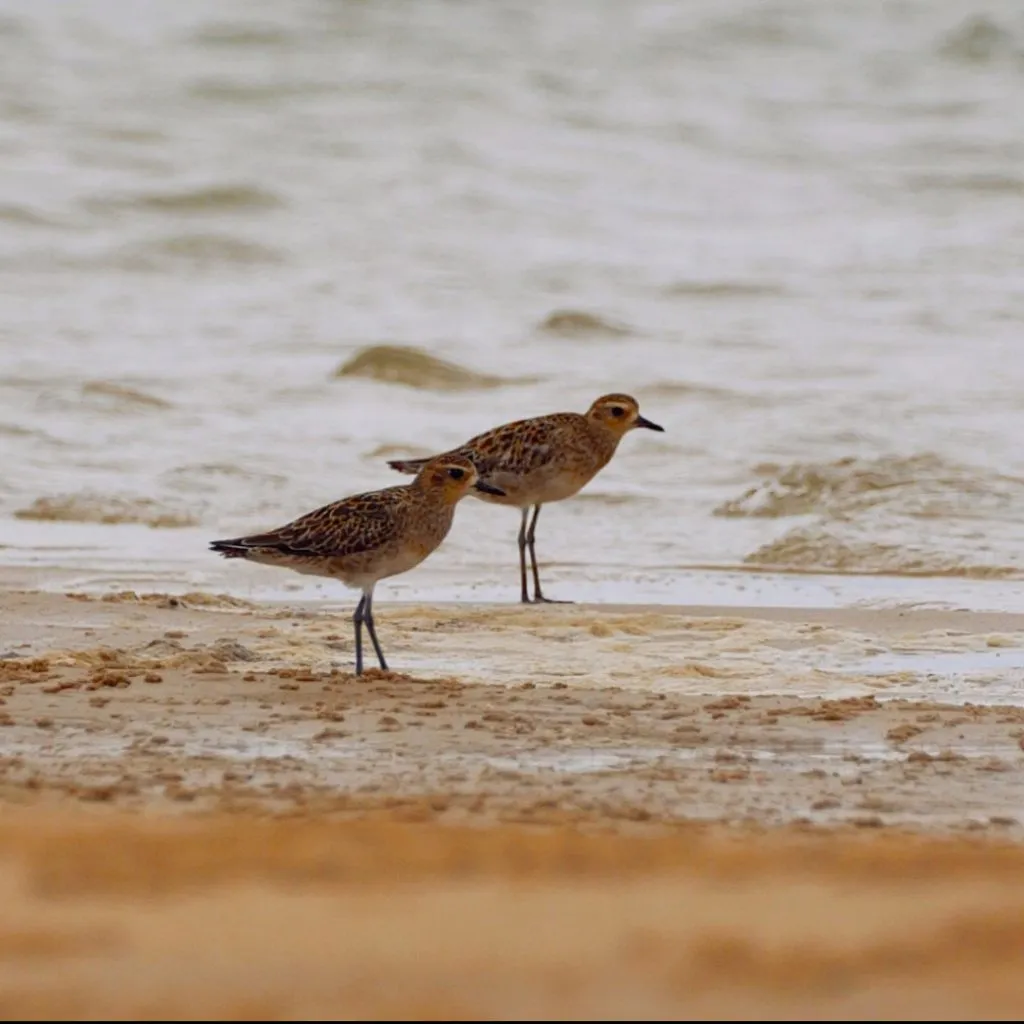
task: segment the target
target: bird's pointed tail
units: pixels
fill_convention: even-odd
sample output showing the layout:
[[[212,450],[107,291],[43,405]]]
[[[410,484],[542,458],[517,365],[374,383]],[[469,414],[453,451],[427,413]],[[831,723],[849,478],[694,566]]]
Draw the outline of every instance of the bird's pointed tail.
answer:
[[[415,458],[417,459],[397,460],[392,460],[388,461],[389,468],[408,475],[415,475],[431,460],[428,458]]]
[[[243,538],[233,540],[227,540],[210,542],[210,550],[221,554],[226,558],[246,558],[250,550],[244,542]]]

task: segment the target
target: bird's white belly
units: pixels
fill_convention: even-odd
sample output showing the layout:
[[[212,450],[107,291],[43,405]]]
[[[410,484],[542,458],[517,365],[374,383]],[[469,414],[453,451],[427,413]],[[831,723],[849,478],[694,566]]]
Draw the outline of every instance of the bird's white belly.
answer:
[[[581,490],[592,477],[579,474],[555,471],[551,472],[541,471],[526,477],[508,473],[495,473],[487,480],[505,492],[505,497],[500,497],[477,491],[472,492],[474,497],[492,503],[521,508],[563,500],[573,496]]]

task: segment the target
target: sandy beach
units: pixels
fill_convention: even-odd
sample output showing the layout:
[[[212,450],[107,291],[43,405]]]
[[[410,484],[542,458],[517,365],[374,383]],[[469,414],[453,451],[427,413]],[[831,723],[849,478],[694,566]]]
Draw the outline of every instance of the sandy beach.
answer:
[[[1024,27],[1019,0],[877,4],[756,0],[566,0],[545,4],[188,0],[165,2],[0,0],[0,891],[0,1017],[7,1019],[790,1019],[1024,1019],[1024,294],[1020,277],[1024,229]],[[391,670],[353,677],[352,593],[335,580],[217,557],[209,542],[267,531],[339,499],[403,483],[388,463],[450,451],[504,423],[588,408],[622,392],[664,431],[636,430],[579,493],[551,482],[534,541],[545,594],[570,605],[520,605],[518,511],[464,500],[442,545],[413,570],[381,580],[372,609]]]
[[[1020,799],[1024,710],[1012,704],[922,700],[908,671],[857,673],[866,656],[982,658],[1024,647],[1024,616],[938,611],[382,605],[378,626],[399,671],[353,677],[346,609],[312,603],[258,605],[218,594],[2,594],[3,883],[8,895],[0,1003],[5,1017],[111,1017],[510,1019],[520,1016],[804,1019],[901,1013],[907,1019],[1020,1015],[1024,1002],[1018,956],[1024,933]]]

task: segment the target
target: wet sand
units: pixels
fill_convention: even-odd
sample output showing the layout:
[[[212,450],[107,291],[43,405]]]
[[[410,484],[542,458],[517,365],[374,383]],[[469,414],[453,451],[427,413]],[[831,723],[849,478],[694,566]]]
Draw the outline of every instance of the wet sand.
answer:
[[[0,941],[0,1011],[6,1016],[291,1018],[735,1017],[1018,1016],[1024,1008],[1021,786],[1024,709],[1013,703],[1013,673],[990,668],[998,656],[1011,666],[1024,644],[1024,616],[932,610],[831,610],[383,605],[377,627],[397,672],[350,676],[350,626],[344,611],[319,604],[259,605],[216,595],[74,595],[10,592],[0,595],[0,782],[4,798],[0,879],[10,908]],[[976,673],[954,684],[920,669],[947,658]]]

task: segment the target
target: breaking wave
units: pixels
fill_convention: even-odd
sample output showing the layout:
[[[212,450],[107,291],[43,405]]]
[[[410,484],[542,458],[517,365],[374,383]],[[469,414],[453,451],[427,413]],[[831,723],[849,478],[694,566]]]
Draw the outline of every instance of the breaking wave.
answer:
[[[633,332],[625,325],[585,311],[571,310],[555,310],[536,326],[539,331],[549,334],[573,339],[603,337],[608,338],[625,336]]]
[[[284,252],[270,246],[225,234],[207,233],[196,233],[168,237],[117,249],[108,258],[109,265],[127,271],[157,271],[171,269],[188,269],[205,270],[219,265],[244,267],[277,264],[285,261]]]
[[[82,385],[81,391],[84,398],[100,403],[109,409],[125,411],[140,409],[170,409],[172,404],[163,399],[129,386],[108,381],[98,380],[87,382]]]
[[[38,497],[29,507],[14,511],[15,518],[27,520],[76,522],[110,524],[140,524],[155,528],[180,528],[198,525],[199,519],[191,513],[169,507],[149,498],[86,493]]]
[[[135,209],[179,215],[188,214],[206,215],[219,213],[250,212],[279,208],[284,204],[279,196],[263,188],[241,184],[223,184],[204,186],[177,191],[155,192],[105,198],[93,201],[90,205],[100,208]]]
[[[866,525],[846,524],[816,524],[795,529],[753,551],[742,559],[745,565],[794,571],[839,573],[869,575],[928,576],[948,576],[978,579],[1002,579],[1024,577],[1024,565],[986,564],[978,559],[979,552],[968,544],[957,543],[958,538],[949,535],[941,547],[910,543],[888,542],[879,539],[878,532]]]
[[[974,65],[988,64],[1003,60],[1019,63],[1024,55],[1024,46],[1013,32],[984,14],[969,17],[940,41],[939,53],[948,59]]]
[[[977,467],[958,464],[928,453],[909,457],[845,458],[830,462],[761,467],[766,478],[736,498],[722,503],[713,511],[717,516],[775,519],[790,517],[811,518],[759,547],[744,558],[744,564],[805,571],[910,575],[949,575],[976,578],[1016,577],[1024,573],[1024,565],[1011,560],[987,561],[988,547],[979,541],[979,520],[993,526],[1024,521],[1024,480]],[[930,520],[926,530],[919,521]]]
[[[732,300],[749,298],[778,297],[787,295],[787,289],[780,284],[768,281],[710,280],[680,280],[668,285],[664,290],[664,294],[674,297],[716,300]]]
[[[886,456],[871,459],[851,457],[820,463],[798,463],[783,467],[768,465],[760,467],[766,477],[737,498],[722,503],[713,511],[716,516],[779,517],[814,514],[846,519],[868,509],[881,508],[901,516],[944,518],[948,517],[985,518],[1002,514],[1024,514],[1024,479],[1002,475],[989,470],[955,463],[931,453],[906,457]]]
[[[472,370],[434,356],[414,346],[376,345],[361,350],[334,371],[334,377],[359,377],[424,389],[456,391],[499,387],[506,384],[531,382],[535,378],[506,378]]]

